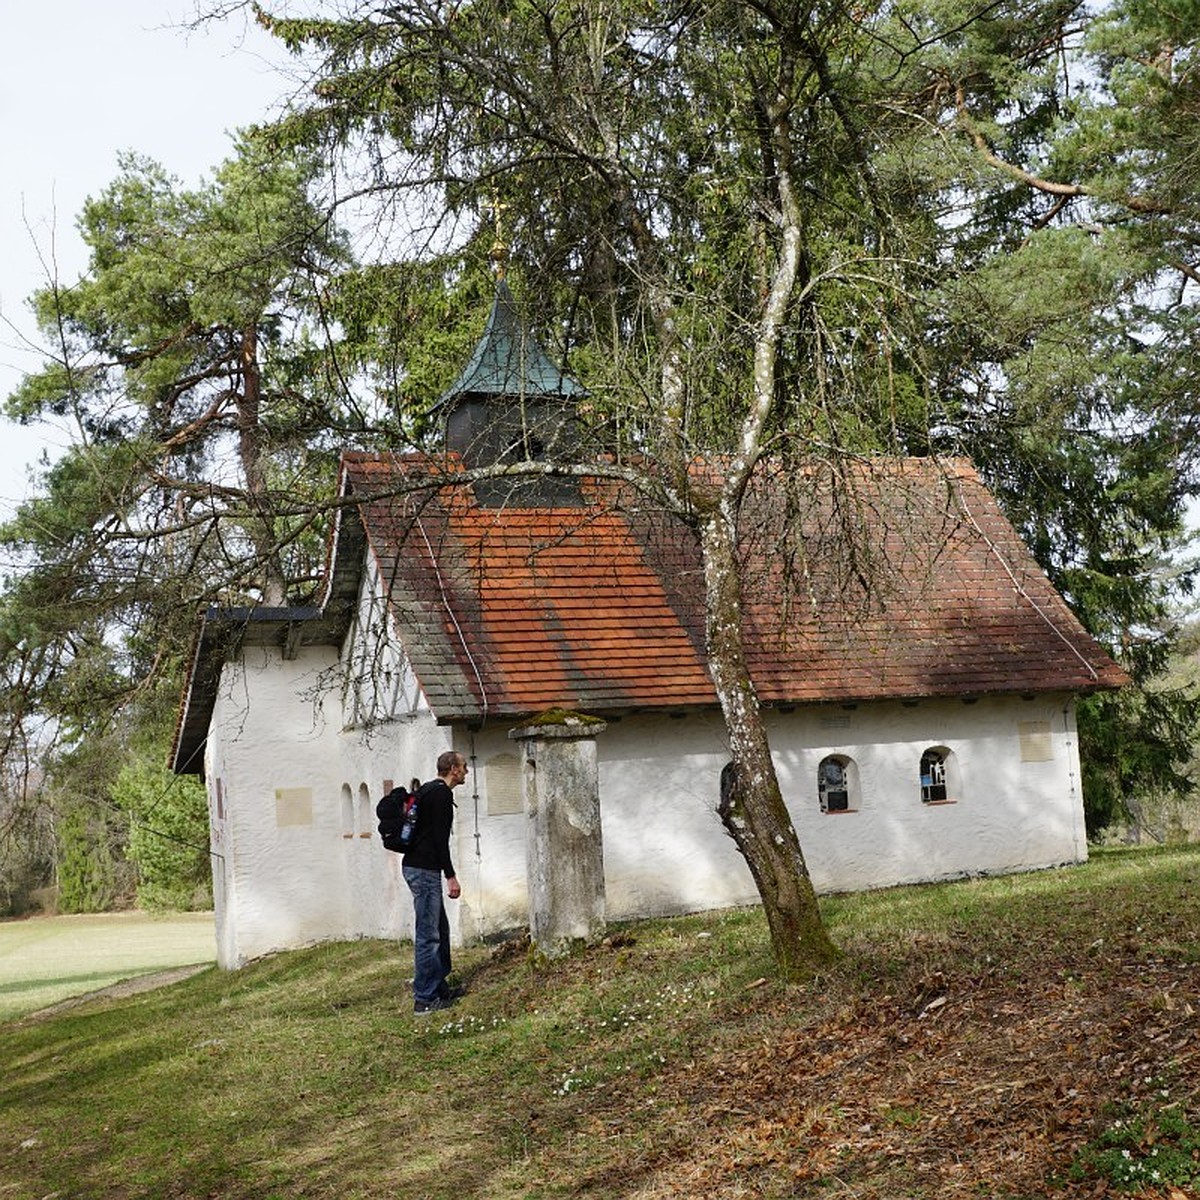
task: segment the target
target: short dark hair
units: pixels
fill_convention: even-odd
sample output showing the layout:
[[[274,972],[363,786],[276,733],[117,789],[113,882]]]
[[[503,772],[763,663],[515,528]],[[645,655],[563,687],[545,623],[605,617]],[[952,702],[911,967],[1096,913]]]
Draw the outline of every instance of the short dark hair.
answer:
[[[447,774],[456,766],[465,761],[462,755],[454,751],[446,751],[441,754],[437,761],[437,772],[439,776],[443,776]]]

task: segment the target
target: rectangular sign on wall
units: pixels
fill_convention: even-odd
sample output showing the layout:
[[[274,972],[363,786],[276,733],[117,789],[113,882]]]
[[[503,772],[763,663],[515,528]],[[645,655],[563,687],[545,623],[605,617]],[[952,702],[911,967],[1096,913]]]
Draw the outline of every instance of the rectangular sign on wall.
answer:
[[[485,768],[485,780],[487,796],[487,811],[489,815],[501,815],[520,814],[524,811],[521,790],[521,764],[516,755],[509,753],[500,753],[487,760]]]
[[[312,788],[280,788],[275,790],[276,818],[278,827],[311,826],[313,821]]]
[[[1042,721],[1027,721],[1018,723],[1022,762],[1038,762],[1051,761],[1054,756],[1050,722]]]

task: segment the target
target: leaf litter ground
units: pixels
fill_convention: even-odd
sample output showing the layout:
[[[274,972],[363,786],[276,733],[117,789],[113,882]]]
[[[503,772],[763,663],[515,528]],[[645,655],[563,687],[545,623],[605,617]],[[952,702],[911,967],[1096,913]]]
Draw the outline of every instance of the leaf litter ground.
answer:
[[[638,1197],[838,1197],[871,1200],[1130,1195],[1167,1200],[1198,1200],[1200,1146],[1185,1144],[1182,1183],[1155,1169],[1159,1150],[1180,1156],[1168,1130],[1172,1122],[1200,1130],[1200,950],[1197,899],[1200,881],[1194,873],[1174,891],[1172,912],[1145,912],[1135,884],[1109,893],[1047,898],[1042,911],[1013,922],[1000,907],[985,932],[909,934],[902,949],[851,934],[844,964],[809,989],[780,989],[765,981],[746,990],[742,1011],[720,1015],[730,1033],[657,1074],[652,1087],[606,1088],[607,1096],[580,1097],[581,1127],[591,1131],[592,1170],[559,1151],[542,1165],[579,1195]],[[1123,1125],[1132,1132],[1113,1153],[1124,1175],[1087,1157],[1090,1148]],[[614,1162],[598,1149],[605,1140],[621,1149]]]
[[[1149,1200],[1200,1200],[1200,846],[1162,853],[1102,855],[1083,869],[824,899],[823,908],[844,957],[834,969],[806,986],[773,982],[761,913],[719,913],[617,927],[605,944],[556,963],[532,965],[519,945],[463,953],[469,994],[442,1025],[411,1016],[394,947],[382,942],[324,946],[273,957],[238,972],[207,972],[157,993],[95,998],[52,1016],[7,1025],[0,1123],[0,1196],[197,1196],[456,1200],[637,1200],[811,1197],[815,1200],[1077,1199],[1123,1193]],[[397,1128],[432,1130],[415,1156]],[[140,1192],[115,1185],[133,1171],[145,1178]]]

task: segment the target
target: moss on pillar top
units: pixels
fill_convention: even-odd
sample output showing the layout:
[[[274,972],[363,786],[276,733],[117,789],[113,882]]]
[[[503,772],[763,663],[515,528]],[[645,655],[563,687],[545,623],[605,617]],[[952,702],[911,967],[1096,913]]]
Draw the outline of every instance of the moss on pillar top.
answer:
[[[599,717],[559,708],[552,708],[523,722],[520,726],[509,731],[508,736],[513,739],[536,737],[586,737],[598,734],[607,728],[607,723]]]

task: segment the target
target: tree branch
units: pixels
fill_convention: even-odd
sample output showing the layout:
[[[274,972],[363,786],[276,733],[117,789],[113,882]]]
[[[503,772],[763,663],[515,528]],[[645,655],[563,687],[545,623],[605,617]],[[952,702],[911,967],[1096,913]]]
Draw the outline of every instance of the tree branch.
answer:
[[[1154,215],[1170,215],[1177,211],[1175,207],[1150,198],[1134,196],[1105,197],[1085,184],[1075,183],[1068,184],[1045,179],[1001,158],[990,146],[968,112],[963,86],[960,82],[956,87],[956,101],[960,123],[982,156],[989,164],[1037,191],[1064,198],[1091,197],[1109,199],[1133,212]]]

